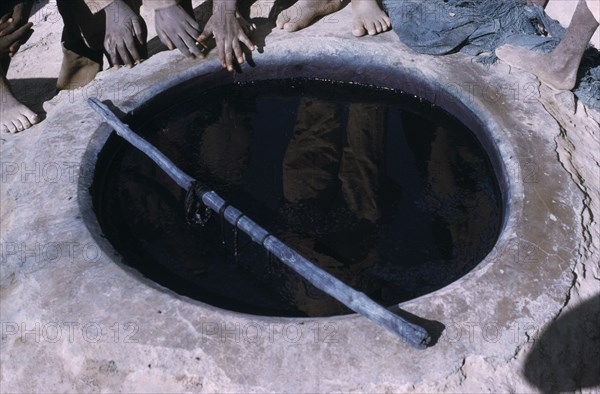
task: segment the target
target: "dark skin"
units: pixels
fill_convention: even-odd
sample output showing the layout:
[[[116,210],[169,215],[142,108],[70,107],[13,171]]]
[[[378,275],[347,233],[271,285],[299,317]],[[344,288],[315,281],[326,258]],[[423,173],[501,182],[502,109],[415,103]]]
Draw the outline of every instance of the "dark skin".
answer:
[[[141,54],[145,53],[147,40],[147,28],[143,19],[137,14],[122,0],[115,0],[112,4],[105,8],[106,21],[104,47],[114,67],[124,65],[129,68],[143,60]],[[199,24],[180,4],[155,10],[156,31],[161,42],[171,50],[178,48],[185,56],[203,58],[202,52],[196,44],[196,38],[200,33]]]
[[[204,58],[203,53],[196,43],[196,39],[200,33],[200,29],[198,24],[194,17],[187,12],[181,5],[176,5],[164,8],[155,10],[156,29],[158,36],[162,43],[172,50],[176,47],[186,56],[190,58]]]
[[[126,4],[121,0],[116,0],[104,9],[106,22],[105,29],[104,47],[113,66],[117,68],[121,65],[125,65],[130,69],[134,64],[139,64],[142,60],[140,53],[146,44],[147,34],[147,29],[144,20],[137,14]]]
[[[12,11],[4,15],[0,16],[0,39],[5,37],[4,44],[0,44],[1,45],[6,45],[6,42],[10,41],[10,45],[3,51],[2,56],[6,53],[10,58],[15,55],[22,44],[31,36],[24,33],[31,28],[32,24],[28,24],[29,15],[33,5],[33,1],[23,1],[18,3],[13,7]],[[30,28],[24,28],[27,24]]]
[[[32,28],[33,24],[29,22],[15,30],[10,33],[5,33],[4,35],[0,35],[0,58],[13,57],[16,53],[21,45],[30,37],[33,32]]]
[[[215,38],[217,54],[223,68],[227,68],[230,72],[234,70],[235,63],[240,64],[244,63],[244,57],[242,44],[252,52],[256,47],[248,37],[254,27],[240,16],[237,10],[237,0],[213,0],[213,14],[207,23],[203,32],[198,38],[198,42],[205,47],[207,47],[207,42],[211,37]]]

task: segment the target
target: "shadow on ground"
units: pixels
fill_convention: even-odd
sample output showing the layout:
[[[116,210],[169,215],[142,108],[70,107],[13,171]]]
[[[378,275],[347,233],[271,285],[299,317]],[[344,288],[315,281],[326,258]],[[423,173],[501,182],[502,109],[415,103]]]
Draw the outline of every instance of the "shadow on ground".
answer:
[[[597,295],[573,309],[561,314],[559,318],[551,323],[539,337],[527,357],[524,368],[524,375],[529,382],[544,392],[570,392],[600,386],[600,295]]]
[[[56,94],[56,78],[31,78],[27,79],[12,79],[9,81],[16,98],[26,105],[32,110],[40,115],[45,116],[45,112],[43,108],[43,103],[53,98]]]

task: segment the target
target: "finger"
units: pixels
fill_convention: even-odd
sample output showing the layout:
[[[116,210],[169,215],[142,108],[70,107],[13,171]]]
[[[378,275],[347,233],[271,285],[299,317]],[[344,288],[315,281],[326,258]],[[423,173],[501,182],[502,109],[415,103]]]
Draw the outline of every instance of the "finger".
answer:
[[[159,38],[161,41],[169,50],[172,50],[176,47],[166,34],[161,31],[162,32],[158,32]]]
[[[139,20],[135,19],[132,20],[132,25],[134,30],[134,34],[137,39],[139,44],[141,45],[145,45],[146,43],[146,38],[144,32],[145,30]]]
[[[185,21],[191,28],[198,32],[200,31],[200,29],[199,25],[195,19],[190,16],[186,14]]]
[[[9,22],[8,22],[11,17],[11,14],[6,14],[1,17],[0,18],[0,36],[1,36],[5,35],[4,30],[9,27]]]
[[[183,37],[182,38],[183,42],[194,57],[198,57],[202,56],[202,54],[199,48],[197,47],[196,42],[192,37],[192,36],[187,35]]]
[[[242,34],[239,35],[239,39],[246,47],[252,51],[256,49],[255,45],[253,43],[248,37],[247,35],[242,33]]]
[[[117,48],[118,54],[122,60],[128,68],[131,68],[133,64],[130,54],[124,42],[122,41],[117,44]]]
[[[13,57],[18,51],[19,50],[21,45],[22,45],[22,41],[21,40],[17,40],[17,41],[10,45],[10,46],[8,49],[9,52],[9,56]]]
[[[32,34],[29,31],[33,25],[33,23],[29,22],[10,34],[6,35],[6,39],[10,42],[16,41],[28,34]]]
[[[225,50],[224,46],[225,46],[223,41],[219,41],[218,43],[217,41],[217,55],[220,62],[223,68],[226,68],[225,57]]]
[[[174,43],[183,55],[189,58],[193,57],[189,50],[187,46],[181,38],[182,37],[176,36],[173,40]]]
[[[199,34],[200,34],[198,30],[195,29],[190,26],[186,26],[185,29],[186,34],[190,36],[194,41],[198,41]]]
[[[128,52],[131,56],[136,65],[137,64],[141,63],[141,58],[137,49],[136,43],[135,42],[132,37],[127,37],[129,38],[125,41],[125,45]]]
[[[198,35],[197,41],[201,43],[201,44],[205,41],[211,38],[213,35],[212,31],[205,29],[199,37]]]
[[[9,48],[9,54],[11,57],[15,55],[23,44],[28,41],[32,34],[33,34],[33,30],[31,29],[27,31],[25,35],[13,43]]]
[[[14,20],[12,17],[12,14],[5,14],[0,21],[0,36],[3,36],[11,33],[15,29]]]
[[[12,19],[14,18],[10,18],[7,22],[2,29],[3,36],[6,36],[14,32],[19,28],[22,27],[18,23]],[[32,22],[31,25],[33,25]]]
[[[119,58],[117,54],[117,49],[115,44],[114,44],[110,38],[105,42],[105,49],[108,54],[113,67],[118,68],[119,68],[120,64]]]
[[[231,42],[227,40],[225,47],[225,61],[227,68],[229,71],[233,71],[233,57],[232,52],[233,54],[233,49],[231,46]]]
[[[234,41],[232,44],[233,51],[237,60],[238,64],[240,64],[240,65],[244,62],[243,53],[241,48],[240,43],[238,40],[234,40]]]

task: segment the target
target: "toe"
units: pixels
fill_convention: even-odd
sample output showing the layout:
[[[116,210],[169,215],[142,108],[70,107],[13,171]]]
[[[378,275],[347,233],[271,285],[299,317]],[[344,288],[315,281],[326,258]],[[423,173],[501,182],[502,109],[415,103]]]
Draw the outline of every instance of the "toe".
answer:
[[[40,122],[40,116],[36,113],[28,109],[27,110],[27,111],[22,112],[22,114],[27,120],[30,124],[31,126]]]
[[[18,118],[13,120],[13,123],[16,128],[17,132],[23,131],[24,129],[24,127],[20,120]]]
[[[7,124],[8,129],[10,133],[15,133],[19,131],[14,123],[15,122],[11,122]]]
[[[30,128],[32,125],[27,116],[23,115],[20,115],[18,119],[22,125],[23,126],[23,130],[26,129]]]
[[[375,28],[377,32],[378,33],[379,33],[383,32],[383,28],[381,23],[380,21],[376,21],[375,24]]]
[[[374,22],[373,24],[372,22],[368,24],[367,29],[369,35],[376,35],[377,33],[377,31]]]
[[[284,25],[284,30],[288,32],[294,32],[299,30],[302,28],[299,23],[289,22]]]
[[[384,25],[386,27],[386,31],[390,29],[392,25],[391,23],[391,19],[387,16],[386,15],[383,19]]]
[[[38,124],[41,120],[41,117],[37,114],[34,113],[33,116],[28,117],[32,125]]]
[[[363,36],[368,33],[367,32],[364,27],[364,24],[360,20],[354,21],[353,25],[353,29],[352,32],[354,36],[359,37]]]
[[[284,28],[285,24],[289,22],[289,18],[284,12],[280,13],[276,21],[276,24],[277,28],[282,29]]]
[[[366,35],[366,30],[362,27],[358,28],[354,28],[352,32],[355,37],[361,37],[365,35]]]
[[[0,126],[0,132],[4,133],[8,133],[9,131],[9,129],[6,124],[2,123]]]

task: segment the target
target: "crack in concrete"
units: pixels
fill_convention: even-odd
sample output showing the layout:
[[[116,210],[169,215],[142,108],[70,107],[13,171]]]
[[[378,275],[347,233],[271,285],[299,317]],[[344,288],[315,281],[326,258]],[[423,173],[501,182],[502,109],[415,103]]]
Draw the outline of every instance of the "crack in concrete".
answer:
[[[594,223],[594,217],[592,209],[592,200],[590,191],[582,175],[574,162],[572,153],[576,148],[573,142],[568,135],[566,128],[564,127],[559,114],[555,114],[550,107],[540,100],[540,102],[544,108],[556,122],[560,132],[554,138],[557,159],[562,168],[568,173],[570,177],[582,194],[582,207],[579,215],[583,240],[575,252],[577,253],[577,257],[570,269],[571,271],[572,279],[567,292],[563,303],[556,315],[552,320],[554,321],[560,317],[563,311],[571,301],[573,291],[577,287],[579,276],[577,272],[578,266],[582,271],[585,278],[586,266],[585,261],[594,255],[593,237],[591,229]],[[572,127],[576,126],[571,121]]]

